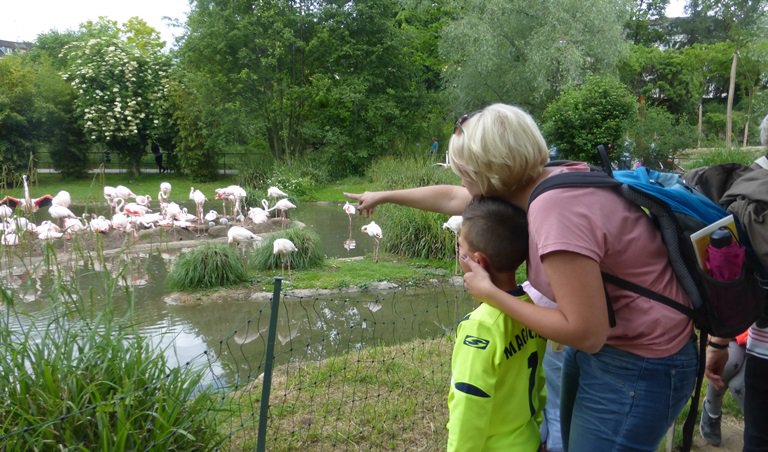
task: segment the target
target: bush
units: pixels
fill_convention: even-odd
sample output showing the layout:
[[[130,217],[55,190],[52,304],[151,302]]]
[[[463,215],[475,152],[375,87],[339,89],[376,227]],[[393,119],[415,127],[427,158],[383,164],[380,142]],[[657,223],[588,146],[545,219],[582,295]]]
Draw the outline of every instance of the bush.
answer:
[[[283,257],[273,253],[273,244],[276,238],[286,238],[295,244],[298,251],[288,254],[286,264],[290,261],[290,269],[296,270],[319,267],[323,265],[325,261],[325,257],[323,253],[320,238],[316,232],[303,228],[294,227],[285,230],[281,233],[275,234],[266,239],[264,244],[251,253],[250,260],[250,265],[260,271],[277,269],[281,269],[283,264]]]
[[[685,117],[677,118],[662,107],[647,107],[642,119],[635,123],[629,133],[633,140],[635,145],[632,153],[633,157],[642,159],[645,166],[655,168],[666,167],[670,159],[674,159],[681,150],[694,146],[696,142],[696,132],[695,127],[688,124]]]
[[[637,105],[633,96],[623,84],[614,78],[590,76],[583,85],[566,90],[551,104],[546,109],[543,116],[543,132],[549,143],[556,145],[561,154],[560,158],[583,161],[599,164],[599,156],[595,149],[598,144],[621,143],[629,121],[637,118]]]
[[[226,245],[209,243],[179,256],[166,280],[169,288],[176,290],[184,290],[230,286],[246,281],[248,277],[246,269],[236,250]]]
[[[85,317],[93,311],[83,306],[82,295],[67,292],[66,285],[60,284],[51,295],[51,320],[39,322],[36,328],[8,324],[19,317],[15,314],[0,316],[0,348],[4,352],[0,364],[0,408],[0,416],[3,420],[3,450],[101,450],[108,446],[113,450],[213,450],[223,441],[214,415],[216,401],[210,389],[200,389],[203,373],[189,367],[178,367],[171,370],[164,351],[151,345],[149,340],[125,322],[116,320],[110,308],[93,318]],[[12,312],[15,300],[0,287],[0,301]]]
[[[686,167],[691,168],[695,168],[716,165],[724,163],[740,163],[748,166],[752,164],[754,160],[758,157],[755,152],[736,148],[727,149],[725,148],[718,148],[709,152],[698,155],[696,160],[691,161]]]

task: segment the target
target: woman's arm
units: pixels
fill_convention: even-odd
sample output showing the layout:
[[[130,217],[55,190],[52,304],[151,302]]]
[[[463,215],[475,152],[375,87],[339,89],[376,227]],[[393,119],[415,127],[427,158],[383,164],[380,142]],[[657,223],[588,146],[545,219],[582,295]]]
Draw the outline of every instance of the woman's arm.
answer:
[[[349,193],[343,193],[347,197],[357,201],[357,207],[360,213],[369,216],[378,204],[392,203],[424,210],[451,215],[461,215],[471,200],[471,196],[465,188],[457,185],[435,185],[406,189],[386,191],[365,192],[361,194]]]
[[[553,252],[542,257],[542,263],[558,304],[556,309],[541,307],[520,300],[495,286],[491,281],[488,274],[481,266],[470,259],[466,259],[471,271],[464,274],[465,286],[471,295],[496,307],[546,338],[565,344],[589,353],[594,353],[600,350],[605,343],[610,329],[605,295],[599,267],[595,261],[585,256],[570,252]]]

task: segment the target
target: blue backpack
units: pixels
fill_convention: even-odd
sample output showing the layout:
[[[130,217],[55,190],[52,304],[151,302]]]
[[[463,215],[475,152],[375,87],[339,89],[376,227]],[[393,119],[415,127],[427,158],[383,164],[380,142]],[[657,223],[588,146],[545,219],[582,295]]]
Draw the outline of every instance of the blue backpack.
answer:
[[[692,309],[653,290],[614,275],[602,271],[603,283],[620,287],[661,303],[692,318],[699,331],[699,361],[697,379],[688,414],[684,424],[682,450],[690,452],[704,374],[707,336],[733,337],[743,332],[758,320],[764,321],[768,292],[766,285],[768,275],[751,247],[747,236],[736,220],[740,243],[746,247],[746,256],[740,278],[726,282],[713,279],[701,269],[690,235],[730,214],[704,195],[685,184],[677,174],[660,172],[643,167],[632,170],[613,171],[603,145],[598,148],[603,164],[603,169],[592,167],[590,172],[567,172],[548,177],[535,188],[529,200],[529,206],[539,195],[550,190],[569,187],[583,187],[604,188],[614,190],[643,210],[658,229],[668,253],[670,263],[681,285],[692,302]],[[610,299],[606,291],[610,326],[616,326]],[[554,161],[549,166],[563,165],[567,161]]]

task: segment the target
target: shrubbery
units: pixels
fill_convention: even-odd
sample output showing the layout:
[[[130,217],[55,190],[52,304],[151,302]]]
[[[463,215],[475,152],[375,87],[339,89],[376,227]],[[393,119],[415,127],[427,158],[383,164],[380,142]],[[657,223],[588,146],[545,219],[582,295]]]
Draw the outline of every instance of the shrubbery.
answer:
[[[182,290],[223,287],[234,285],[246,281],[248,277],[245,265],[234,248],[226,245],[208,243],[189,252],[180,255],[168,275],[166,282],[171,289]]]

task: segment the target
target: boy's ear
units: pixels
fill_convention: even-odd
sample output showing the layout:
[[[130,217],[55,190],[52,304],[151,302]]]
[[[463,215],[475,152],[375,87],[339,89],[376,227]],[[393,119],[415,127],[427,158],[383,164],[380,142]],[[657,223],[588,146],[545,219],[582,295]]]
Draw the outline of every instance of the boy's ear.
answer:
[[[485,254],[481,252],[475,252],[473,257],[474,257],[476,262],[482,266],[486,271],[490,273],[491,269],[490,261],[489,260]]]

